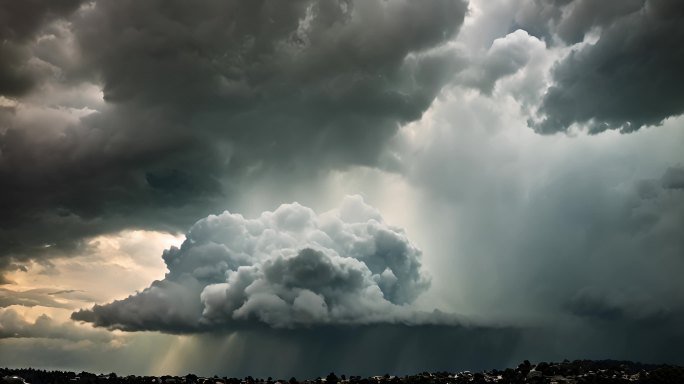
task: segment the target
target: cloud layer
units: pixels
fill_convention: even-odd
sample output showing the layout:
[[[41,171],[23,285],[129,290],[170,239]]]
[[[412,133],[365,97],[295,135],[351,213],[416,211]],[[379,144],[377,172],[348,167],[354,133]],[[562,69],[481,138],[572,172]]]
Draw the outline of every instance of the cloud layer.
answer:
[[[326,172],[358,165],[396,169],[394,154],[387,155],[387,146],[401,126],[419,119],[446,85],[454,82],[491,96],[502,79],[526,74],[527,89],[511,93],[531,114],[529,124],[537,133],[548,134],[581,128],[596,133],[614,128],[627,133],[683,113],[681,36],[682,3],[672,0],[588,1],[506,0],[470,6],[496,15],[493,26],[473,26],[470,34],[492,37],[484,46],[464,47],[454,43],[468,10],[464,0],[432,0],[418,4],[407,1],[244,2],[203,0],[190,4],[174,1],[164,3],[49,1],[31,0],[30,5],[0,4],[4,55],[0,55],[0,177],[6,187],[0,200],[0,270],[18,269],[28,260],[68,255],[87,246],[88,238],[129,228],[182,232],[198,218],[224,208],[240,210],[235,202],[242,189],[260,180],[281,178],[284,186],[310,181]],[[533,68],[539,57],[561,53],[553,70]]]
[[[46,68],[43,75],[26,78],[35,88],[0,85],[0,176],[5,186],[0,204],[0,269],[16,261],[70,254],[94,236],[132,227],[183,232],[194,221],[226,206],[246,182],[269,175],[287,173],[294,179],[304,179],[333,168],[376,164],[384,146],[401,124],[421,117],[460,62],[446,44],[455,35],[465,18],[466,4],[463,0],[399,1],[256,1],[252,2],[203,0],[195,2],[98,1],[79,7],[77,2],[32,1],[40,12],[28,13],[21,7],[3,3],[2,16],[13,21],[1,30],[11,41],[17,40],[30,59]],[[0,55],[0,78],[25,78],[13,72],[16,66],[24,73],[26,66],[6,55]]]
[[[73,313],[72,319],[91,322],[98,326],[128,330],[161,330],[174,332],[200,330],[221,327],[243,327],[251,322],[263,323],[273,327],[292,327],[318,325],[387,323],[439,323],[453,320],[450,316],[437,314],[430,319],[427,314],[414,312],[408,305],[429,287],[429,278],[421,267],[421,251],[409,241],[403,230],[386,224],[377,210],[366,204],[360,196],[346,197],[339,209],[318,215],[312,210],[296,203],[282,205],[273,212],[264,212],[256,219],[245,219],[240,215],[227,212],[200,220],[190,230],[182,246],[165,251],[163,257],[169,271],[163,280],[154,282],[150,287],[125,299]]]
[[[12,309],[5,309],[0,312],[0,339],[15,338],[27,338],[60,339],[67,340],[72,342],[83,341],[85,340],[97,343],[106,343],[114,340],[114,336],[109,332],[80,327],[72,322],[58,322],[46,315],[41,315],[32,323],[25,320],[22,316]]]

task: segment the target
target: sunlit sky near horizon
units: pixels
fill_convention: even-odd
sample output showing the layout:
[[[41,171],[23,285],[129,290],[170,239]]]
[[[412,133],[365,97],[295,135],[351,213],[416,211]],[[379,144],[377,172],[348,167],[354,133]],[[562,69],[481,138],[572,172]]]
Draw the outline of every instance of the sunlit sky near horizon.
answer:
[[[0,0],[0,366],[137,374],[188,374],[272,377],[405,373],[438,370],[501,368],[519,363],[591,357],[684,364],[684,73],[684,2],[673,0],[324,0],[270,1]]]

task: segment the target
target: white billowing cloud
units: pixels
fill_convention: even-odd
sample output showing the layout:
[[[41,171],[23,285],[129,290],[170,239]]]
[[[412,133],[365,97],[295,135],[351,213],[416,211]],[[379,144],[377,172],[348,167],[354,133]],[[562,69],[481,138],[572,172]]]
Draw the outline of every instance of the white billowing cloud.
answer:
[[[519,29],[494,41],[487,51],[480,54],[471,59],[471,65],[456,76],[458,83],[478,89],[484,94],[491,95],[498,80],[515,74],[526,67],[529,62],[545,51],[544,43],[535,37],[530,35],[524,30]]]
[[[127,298],[73,313],[72,318],[93,323],[97,326],[128,330],[156,330],[184,332],[220,327],[241,327],[253,321],[275,327],[292,327],[331,324],[414,323],[451,321],[449,315],[428,317],[413,310],[409,305],[429,287],[430,279],[421,267],[421,251],[411,243],[402,229],[386,224],[377,209],[367,205],[359,195],[346,197],[339,208],[320,214],[298,203],[284,204],[272,212],[265,212],[255,219],[246,219],[242,215],[226,212],[200,220],[190,229],[181,248],[172,247],[164,252],[163,257],[169,271],[163,280],[154,282],[148,289]]]

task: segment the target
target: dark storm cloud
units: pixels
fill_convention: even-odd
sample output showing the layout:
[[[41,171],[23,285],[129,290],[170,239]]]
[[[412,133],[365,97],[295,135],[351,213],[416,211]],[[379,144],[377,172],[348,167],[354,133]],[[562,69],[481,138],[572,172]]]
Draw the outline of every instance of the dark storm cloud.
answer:
[[[54,1],[32,0],[23,1],[4,0],[0,2],[0,95],[11,96],[22,95],[29,91],[36,82],[39,75],[35,67],[28,61],[33,57],[29,46],[36,33],[48,23],[57,19],[67,16],[78,8],[82,0],[58,0]]]
[[[17,117],[0,138],[0,170],[5,188],[0,203],[4,214],[0,219],[0,242],[3,254],[19,262],[28,258],[44,258],[78,253],[88,248],[88,238],[105,232],[132,227],[145,227],[163,230],[174,230],[196,219],[196,214],[217,198],[218,181],[211,175],[211,163],[218,160],[210,153],[201,153],[200,148],[189,139],[182,145],[176,139],[167,144],[163,137],[155,142],[150,134],[143,143],[115,143],[128,135],[123,128],[120,137],[117,133],[117,124],[132,123],[129,118],[120,118],[114,114],[77,121],[60,111],[23,111],[26,107],[16,113]],[[161,115],[150,112],[145,119],[162,120]],[[184,163],[184,171],[175,170],[175,164]]]
[[[682,318],[682,314],[674,315],[668,307],[660,304],[657,298],[651,298],[635,295],[628,296],[618,291],[605,291],[584,287],[568,300],[566,304],[568,311],[577,316],[581,317],[618,323],[623,322],[650,322],[664,320],[671,316]]]
[[[396,130],[398,123],[416,119],[422,114],[451,73],[454,57],[443,51],[424,52],[450,39],[463,21],[466,5],[460,1],[439,0],[427,3],[397,2],[242,2],[207,1],[198,3],[170,2],[159,8],[156,4],[128,1],[97,4],[94,10],[75,22],[76,36],[83,50],[83,61],[102,78],[104,98],[120,107],[117,112],[134,116],[156,107],[165,115],[157,122],[150,121],[144,130],[173,137],[191,132],[193,137],[224,141],[222,160],[239,169],[262,164],[267,167],[283,161],[296,168],[312,156],[332,165],[374,162],[380,145]],[[134,132],[123,140],[140,140]],[[129,127],[138,132],[141,127]]]
[[[88,237],[129,227],[179,231],[215,209],[224,209],[244,183],[268,174],[288,174],[290,181],[314,177],[318,171],[355,164],[374,165],[386,140],[394,134],[399,124],[419,118],[459,63],[455,54],[442,44],[454,35],[462,23],[467,6],[463,0],[436,0],[427,2],[339,1],[210,1],[173,2],[103,1],[80,8],[42,49],[50,52],[40,57],[53,68],[50,86],[71,90],[93,83],[101,86],[104,100],[93,106],[83,97],[62,92],[37,104],[34,94],[11,101],[15,104],[2,110],[0,136],[0,177],[3,181],[0,226],[0,250],[15,260],[67,254],[86,247]],[[77,7],[50,2],[30,2],[45,11],[29,13],[35,20],[7,24],[4,34],[28,37],[40,23]],[[8,19],[23,13],[13,2],[4,2]],[[86,107],[97,111],[84,117]]]
[[[320,325],[391,323],[429,324],[458,323],[454,316],[437,312],[429,313],[416,312],[409,306],[429,285],[429,279],[421,268],[421,253],[407,238],[403,230],[385,224],[377,210],[365,204],[359,196],[347,197],[339,210],[317,215],[310,209],[297,204],[282,205],[273,212],[265,212],[257,219],[246,219],[237,214],[225,213],[200,220],[190,230],[182,247],[166,250],[163,257],[169,270],[164,280],[154,282],[150,287],[125,299],[75,312],[71,318],[92,323],[97,326],[128,330],[158,330],[170,332],[198,331],[220,328],[238,328],[253,323],[285,328]]]
[[[596,289],[588,287],[582,289],[565,302],[565,310],[583,323],[582,330],[586,336],[591,335],[594,353],[598,352],[598,355],[609,355],[619,358],[639,359],[643,361],[659,361],[681,364],[682,349],[681,347],[684,337],[680,324],[684,321],[684,308],[675,301],[656,296],[649,296],[649,292],[631,292],[623,288]],[[591,353],[592,346],[585,346],[584,356]],[[604,344],[613,344],[613,351],[607,352]],[[680,297],[679,292],[669,292]]]
[[[547,134],[566,131],[574,124],[584,125],[591,134],[611,129],[618,129],[623,132],[631,132],[646,126],[660,125],[668,117],[677,116],[684,112],[684,74],[681,70],[684,65],[684,53],[680,43],[684,37],[684,3],[674,0],[654,0],[646,2],[640,10],[618,18],[601,30],[597,42],[577,48],[555,66],[552,71],[553,83],[544,96],[539,108],[540,120],[530,120],[530,124],[537,132]]]
[[[586,0],[523,0],[514,18],[514,24],[516,28],[523,28],[533,35],[544,39],[553,44],[552,35],[558,36],[565,44],[573,44],[583,41],[586,35],[594,29],[609,27],[617,18],[639,11],[645,4],[647,0],[606,0],[602,1]]]

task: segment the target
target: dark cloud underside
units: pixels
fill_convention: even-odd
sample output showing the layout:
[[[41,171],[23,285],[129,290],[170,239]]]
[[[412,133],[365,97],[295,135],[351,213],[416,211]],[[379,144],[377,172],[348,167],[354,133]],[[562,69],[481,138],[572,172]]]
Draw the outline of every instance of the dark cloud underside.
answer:
[[[28,92],[36,83],[40,74],[36,67],[29,62],[32,57],[32,53],[27,44],[41,28],[51,21],[67,16],[77,9],[82,0],[57,0],[53,1],[31,0],[23,1],[1,0],[0,5],[0,95],[19,96]]]
[[[0,226],[0,248],[3,255],[17,260],[69,253],[85,246],[84,238],[129,227],[182,231],[198,218],[225,207],[243,183],[264,175],[286,171],[293,180],[308,178],[327,169],[359,164],[374,165],[384,144],[401,124],[419,118],[457,67],[457,57],[442,45],[455,35],[463,21],[467,6],[462,0],[437,0],[425,2],[341,1],[202,1],[190,3],[179,1],[156,2],[118,1],[95,2],[76,11],[77,2],[31,2],[40,12],[29,12],[12,2],[3,2],[1,17],[18,21],[3,25],[2,32],[10,50],[19,43],[22,52],[38,47],[51,53],[42,56],[54,87],[75,87],[98,83],[104,99],[97,112],[76,120],[66,109],[53,109],[61,100],[49,100],[47,106],[32,106],[29,101],[0,109],[0,177],[3,181]],[[20,79],[2,86],[0,94],[10,97],[29,90],[12,68],[25,68],[22,60],[4,54],[0,60],[0,78]],[[55,19],[75,11],[57,37],[37,42],[35,35]],[[74,54],[58,56],[60,50],[43,41],[60,41],[73,45]],[[28,107],[35,107],[37,111],[24,119]],[[27,85],[37,79],[26,74]],[[87,106],[74,100],[74,108]]]
[[[611,129],[618,129],[624,132],[635,131],[645,126],[660,125],[666,118],[681,115],[684,111],[684,74],[681,70],[684,65],[684,52],[681,48],[681,42],[684,38],[684,3],[674,0],[654,0],[646,2],[640,10],[621,17],[614,18],[601,31],[597,42],[576,49],[558,63],[552,71],[553,84],[544,96],[539,109],[541,120],[529,123],[539,133],[552,133],[566,131],[574,124],[586,126],[589,132],[596,133]]]
[[[554,43],[553,37],[557,36],[563,43],[570,44],[582,42],[587,35],[593,30],[609,27],[617,18],[637,12],[645,5],[646,0],[606,0],[602,1],[586,0],[523,0],[517,10],[513,24],[515,28],[523,28],[533,35],[544,39],[550,44]]]

